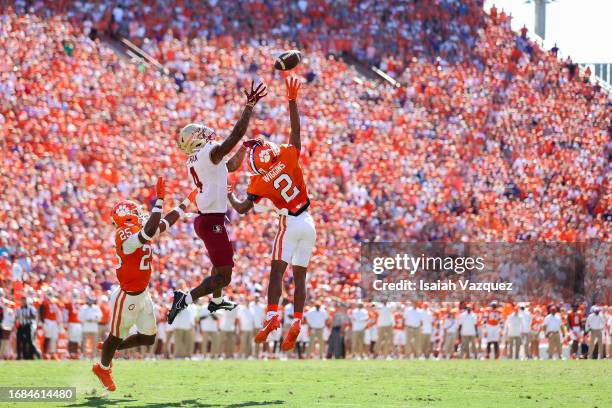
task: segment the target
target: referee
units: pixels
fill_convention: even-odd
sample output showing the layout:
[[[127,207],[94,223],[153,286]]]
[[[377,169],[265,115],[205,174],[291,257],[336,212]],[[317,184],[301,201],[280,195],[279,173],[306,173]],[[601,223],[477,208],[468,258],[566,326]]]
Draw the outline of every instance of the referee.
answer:
[[[33,334],[36,328],[37,312],[35,308],[31,304],[31,299],[22,296],[21,303],[21,307],[17,310],[16,319],[19,325],[17,331],[17,337],[16,341],[17,349],[17,359],[33,360],[35,354],[40,359],[40,355],[33,342]]]

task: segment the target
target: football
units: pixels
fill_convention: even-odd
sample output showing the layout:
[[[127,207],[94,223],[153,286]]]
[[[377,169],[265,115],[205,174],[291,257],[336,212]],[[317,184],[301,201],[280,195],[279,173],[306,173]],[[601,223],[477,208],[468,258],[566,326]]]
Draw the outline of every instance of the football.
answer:
[[[286,71],[290,70],[296,67],[300,62],[302,57],[300,50],[290,50],[284,52],[277,56],[274,66],[276,70]]]

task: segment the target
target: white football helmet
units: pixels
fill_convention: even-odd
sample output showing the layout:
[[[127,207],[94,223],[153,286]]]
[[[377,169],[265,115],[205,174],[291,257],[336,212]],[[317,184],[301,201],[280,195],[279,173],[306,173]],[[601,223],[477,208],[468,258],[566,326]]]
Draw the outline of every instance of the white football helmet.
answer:
[[[197,123],[191,123],[182,128],[179,134],[178,142],[178,146],[181,151],[190,156],[199,150],[215,137],[215,133],[214,129],[208,127]]]

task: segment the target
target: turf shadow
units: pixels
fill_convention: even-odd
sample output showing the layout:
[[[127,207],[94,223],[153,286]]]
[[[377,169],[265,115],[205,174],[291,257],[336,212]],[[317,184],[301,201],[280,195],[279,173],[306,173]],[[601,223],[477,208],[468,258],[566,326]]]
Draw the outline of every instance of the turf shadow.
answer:
[[[190,407],[213,408],[244,408],[265,406],[278,405],[282,405],[286,402],[281,400],[263,401],[247,401],[240,403],[226,405],[220,404],[207,404],[202,402],[198,399],[190,399],[170,403],[166,402],[162,403],[146,403],[142,405],[133,405],[134,408],[173,408]],[[138,402],[134,399],[114,399],[98,396],[85,397],[85,401],[75,404],[66,405],[66,407],[100,407],[123,406],[129,403]]]
[[[105,397],[99,396],[91,396],[89,397],[85,397],[85,401],[81,403],[67,405],[64,407],[96,407],[119,406],[123,406],[128,403],[135,402],[138,400],[125,398],[123,399],[110,399]]]
[[[265,406],[278,405],[282,405],[286,402],[281,400],[263,401],[246,401],[241,403],[229,404],[230,405],[204,403],[197,399],[190,399],[170,403],[166,402],[162,403],[148,403],[141,405],[134,406],[134,408],[177,408],[188,407],[211,408],[244,408]]]
[[[279,400],[275,400],[271,401],[260,401],[262,402],[254,401],[249,401],[241,403],[232,404],[223,406],[225,408],[244,408],[261,406],[276,405],[282,405],[286,402],[285,401]]]

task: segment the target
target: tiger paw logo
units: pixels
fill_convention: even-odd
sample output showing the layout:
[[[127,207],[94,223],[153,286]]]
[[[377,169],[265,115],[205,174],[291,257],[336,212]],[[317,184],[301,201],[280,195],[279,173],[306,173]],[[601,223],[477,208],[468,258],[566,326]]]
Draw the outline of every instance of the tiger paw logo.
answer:
[[[115,211],[118,216],[125,216],[130,214],[130,210],[128,206],[126,205],[120,205]]]
[[[212,229],[213,232],[219,234],[222,232],[222,226],[217,224],[218,225],[214,225]]]
[[[269,162],[271,158],[270,151],[268,150],[262,150],[259,154],[259,160],[263,163],[267,163]]]

